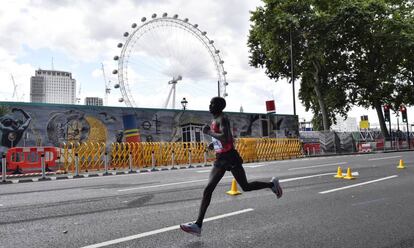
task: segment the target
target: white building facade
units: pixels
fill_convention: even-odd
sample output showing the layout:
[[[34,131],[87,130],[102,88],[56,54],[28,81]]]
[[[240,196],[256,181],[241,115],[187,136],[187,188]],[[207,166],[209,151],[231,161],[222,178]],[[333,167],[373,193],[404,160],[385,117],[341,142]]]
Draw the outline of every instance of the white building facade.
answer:
[[[72,74],[69,72],[50,70],[40,70],[36,70],[35,75],[31,77],[30,88],[30,101],[33,102],[47,103],[68,104],[75,104],[76,98],[76,80],[72,78]]]

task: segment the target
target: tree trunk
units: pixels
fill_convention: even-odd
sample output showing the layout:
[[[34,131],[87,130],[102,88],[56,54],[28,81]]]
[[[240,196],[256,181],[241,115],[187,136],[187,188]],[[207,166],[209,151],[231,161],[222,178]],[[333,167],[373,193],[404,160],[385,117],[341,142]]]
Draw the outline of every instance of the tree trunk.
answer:
[[[389,134],[385,121],[382,111],[382,107],[380,103],[378,102],[374,103],[374,105],[377,112],[377,114],[379,121],[380,126],[382,134],[385,139],[389,139]]]
[[[320,90],[320,79],[319,74],[320,70],[320,66],[317,62],[313,61],[314,69],[315,67],[314,78],[315,82],[314,83],[314,90],[318,100],[318,102],[322,116],[322,119],[324,131],[329,131],[328,116],[327,117],[326,107],[324,101],[324,99]]]

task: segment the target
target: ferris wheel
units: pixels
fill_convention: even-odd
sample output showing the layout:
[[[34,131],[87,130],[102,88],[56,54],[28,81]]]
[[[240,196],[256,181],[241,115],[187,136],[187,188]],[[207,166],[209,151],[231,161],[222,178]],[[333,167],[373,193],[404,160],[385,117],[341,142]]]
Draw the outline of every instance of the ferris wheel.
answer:
[[[204,98],[208,99],[215,96],[227,97],[226,87],[228,84],[226,80],[226,74],[220,52],[215,46],[213,41],[207,37],[207,32],[200,30],[197,24],[191,24],[187,18],[181,19],[176,15],[171,17],[166,12],[159,17],[154,13],[150,19],[143,17],[140,25],[133,23],[130,31],[123,34],[125,41],[117,46],[121,49],[120,54],[113,57],[119,66],[111,72],[118,75],[118,83],[113,86],[119,89],[122,96],[118,102],[123,102],[130,107],[162,107],[167,108],[172,95],[171,106],[175,108],[177,91],[184,99],[194,99],[193,103]]]

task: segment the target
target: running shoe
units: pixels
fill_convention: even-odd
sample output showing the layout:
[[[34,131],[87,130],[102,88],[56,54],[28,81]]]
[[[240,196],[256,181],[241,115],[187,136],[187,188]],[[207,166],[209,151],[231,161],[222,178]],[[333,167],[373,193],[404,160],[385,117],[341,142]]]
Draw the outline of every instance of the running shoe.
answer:
[[[180,227],[182,230],[188,233],[195,235],[199,237],[201,236],[201,229],[197,224],[193,223],[188,223],[186,224],[181,224]]]
[[[274,177],[272,177],[271,181],[273,184],[273,186],[271,188],[272,192],[275,193],[278,199],[282,197],[283,192],[278,179]]]

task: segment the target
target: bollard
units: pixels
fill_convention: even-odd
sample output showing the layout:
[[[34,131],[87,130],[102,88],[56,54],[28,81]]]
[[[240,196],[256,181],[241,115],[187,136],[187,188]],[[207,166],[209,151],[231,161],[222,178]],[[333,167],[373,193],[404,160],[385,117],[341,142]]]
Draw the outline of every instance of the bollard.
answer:
[[[108,154],[109,153],[105,152],[104,157],[104,168],[105,172],[103,173],[106,175],[108,175]]]
[[[173,149],[172,152],[171,161],[172,159],[171,163],[172,161],[172,166],[171,170],[176,170],[177,168],[175,166],[175,153]]]
[[[75,175],[73,176],[78,177],[79,175],[79,162],[78,153],[75,153]]]
[[[3,152],[2,157],[2,182],[6,182],[7,165],[7,162],[5,154]]]
[[[313,155],[316,155],[315,151],[315,147],[311,148],[313,149]]]
[[[155,169],[155,165],[156,161],[155,160],[155,155],[153,150],[152,153],[152,167],[151,171],[157,171],[157,169]]]
[[[194,168],[192,165],[192,156],[191,149],[188,150],[189,156],[188,155],[189,160],[189,164],[188,168]]]
[[[132,169],[132,154],[130,151],[129,156],[129,172],[130,172],[134,171]]]
[[[45,171],[46,173],[45,162],[45,155],[43,152],[41,155],[41,168],[42,174],[41,179],[45,179],[46,178],[46,174]]]

